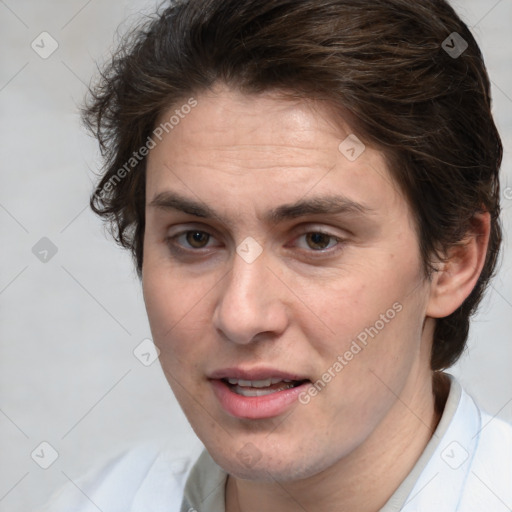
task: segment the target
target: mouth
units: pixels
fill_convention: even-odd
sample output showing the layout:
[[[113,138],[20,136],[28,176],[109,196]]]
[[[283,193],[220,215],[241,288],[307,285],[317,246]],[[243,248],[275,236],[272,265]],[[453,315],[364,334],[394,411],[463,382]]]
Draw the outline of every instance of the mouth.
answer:
[[[311,380],[300,375],[296,375],[273,369],[263,369],[247,371],[236,368],[220,370],[211,374],[208,379],[219,404],[223,410],[231,416],[242,419],[261,419],[274,417],[283,413],[299,399],[300,394],[307,391],[308,386],[312,385]]]
[[[305,383],[310,381],[307,379],[297,380],[276,378],[272,378],[257,380],[247,380],[231,378],[227,378],[221,379],[229,388],[231,392],[232,392],[245,397],[259,397],[266,396],[300,386]]]

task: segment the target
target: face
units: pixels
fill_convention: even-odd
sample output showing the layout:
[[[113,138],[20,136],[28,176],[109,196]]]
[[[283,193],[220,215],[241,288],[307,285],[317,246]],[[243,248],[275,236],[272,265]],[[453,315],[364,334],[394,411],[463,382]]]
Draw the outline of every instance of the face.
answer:
[[[312,476],[358,451],[392,418],[398,419],[398,397],[414,396],[428,372],[429,342],[422,331],[430,291],[423,277],[418,243],[410,209],[391,178],[382,154],[369,146],[356,158],[362,147],[350,143],[350,127],[341,128],[324,105],[294,101],[272,94],[249,96],[219,85],[215,90],[196,96],[197,103],[150,152],[147,165],[147,196],[143,272],[143,290],[154,341],[161,351],[160,361],[167,378],[190,423],[214,459],[230,473],[243,478],[292,480]]]

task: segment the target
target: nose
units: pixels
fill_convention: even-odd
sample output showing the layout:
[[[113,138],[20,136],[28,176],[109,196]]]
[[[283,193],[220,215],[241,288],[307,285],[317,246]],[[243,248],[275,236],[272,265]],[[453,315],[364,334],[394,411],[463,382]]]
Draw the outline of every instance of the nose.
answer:
[[[267,266],[266,258],[263,253],[255,262],[249,263],[235,253],[231,271],[222,282],[219,288],[219,298],[215,309],[213,318],[214,326],[230,341],[239,344],[248,344],[263,337],[275,337],[284,332],[288,323],[287,307],[285,302],[279,293],[284,293],[279,281]]]

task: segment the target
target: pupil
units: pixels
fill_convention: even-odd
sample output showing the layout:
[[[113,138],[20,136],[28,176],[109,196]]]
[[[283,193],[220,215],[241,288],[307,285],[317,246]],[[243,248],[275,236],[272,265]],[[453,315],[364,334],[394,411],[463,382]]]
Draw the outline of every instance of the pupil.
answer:
[[[311,242],[310,246],[313,248],[324,249],[329,246],[329,242],[330,236],[322,233],[312,233],[307,235],[308,238],[308,242]]]
[[[197,231],[195,232],[189,232],[187,235],[187,240],[190,245],[197,248],[199,247],[203,247],[208,241],[209,234],[208,236],[207,234],[202,232]]]

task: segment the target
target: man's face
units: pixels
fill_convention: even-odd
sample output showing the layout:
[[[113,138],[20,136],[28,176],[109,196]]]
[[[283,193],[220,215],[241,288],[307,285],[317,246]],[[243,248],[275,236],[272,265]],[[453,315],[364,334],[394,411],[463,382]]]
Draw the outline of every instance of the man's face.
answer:
[[[340,146],[351,133],[348,126],[344,132],[321,106],[304,102],[292,102],[270,94],[250,96],[219,86],[216,91],[196,96],[197,104],[149,153],[147,171],[147,197],[143,271],[144,295],[154,341],[161,351],[160,360],[166,376],[192,427],[216,461],[232,474],[246,478],[291,480],[313,475],[349,456],[413,417],[414,401],[429,378],[430,340],[423,325],[429,297],[410,209],[392,180],[381,153],[369,147],[354,160],[361,148],[349,140]],[[175,107],[161,118],[167,121]]]

